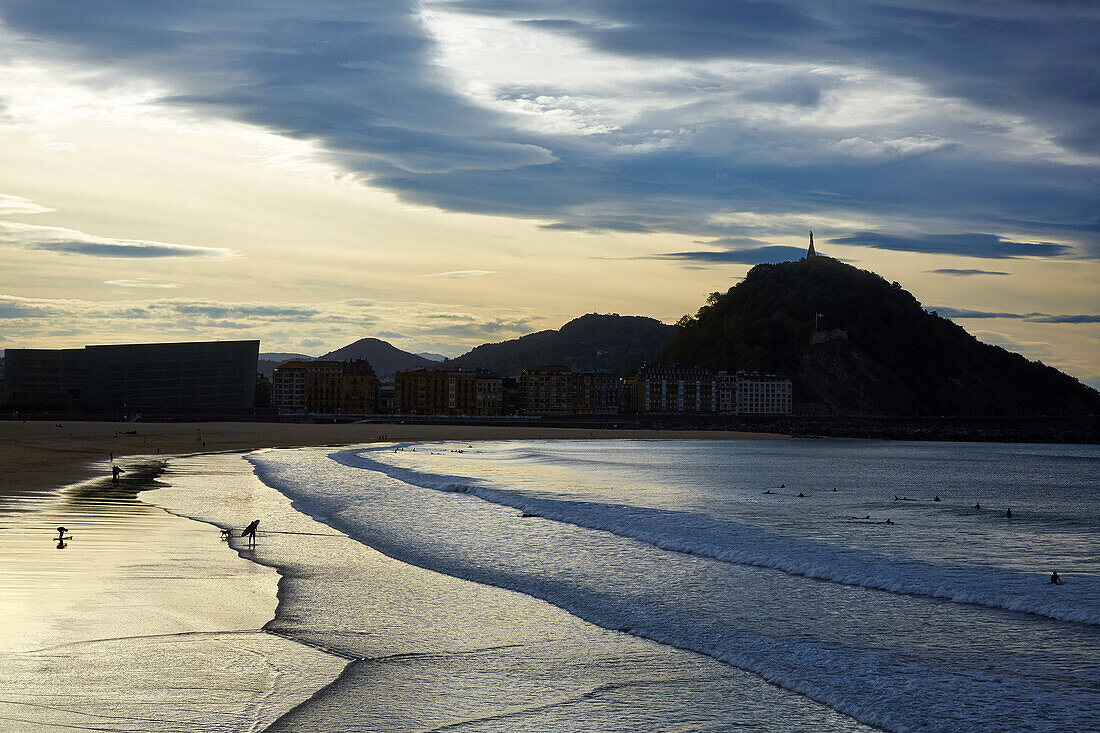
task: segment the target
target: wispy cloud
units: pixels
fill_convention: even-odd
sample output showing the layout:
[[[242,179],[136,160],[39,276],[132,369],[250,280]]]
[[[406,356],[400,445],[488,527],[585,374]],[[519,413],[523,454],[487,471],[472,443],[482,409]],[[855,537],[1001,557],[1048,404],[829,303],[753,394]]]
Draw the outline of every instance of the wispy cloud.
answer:
[[[52,211],[52,209],[38,204],[28,199],[22,197],[3,194],[0,194],[0,216],[24,215],[46,213]]]
[[[118,279],[105,281],[105,284],[119,287],[141,289],[172,289],[179,288],[181,284],[175,283],[167,283],[151,281],[145,278],[137,278],[135,279]]]
[[[456,271],[450,271],[420,275],[419,277],[426,278],[460,279],[464,279],[488,275],[497,274],[497,271],[481,270],[458,270]]]
[[[0,221],[0,246],[25,250],[97,257],[139,259],[174,257],[219,259],[240,256],[235,251],[225,248],[103,237],[68,228],[33,225],[8,221]]]
[[[1082,324],[1100,323],[1100,314],[1075,314],[1055,315],[1038,312],[1024,313],[962,309],[944,306],[927,309],[947,318],[954,319],[1016,319],[1039,323]]]
[[[992,271],[977,269],[963,269],[941,268],[927,271],[926,272],[934,274],[940,274],[963,277],[966,276],[992,275],[1007,276],[1011,273],[1000,271]]]
[[[878,249],[913,252],[957,255],[995,259],[1008,259],[1024,257],[1057,257],[1071,254],[1075,251],[1071,246],[1048,242],[1033,243],[1012,241],[998,235],[978,233],[948,234],[900,235],[873,231],[860,231],[850,235],[832,238],[828,241],[835,244],[864,246]]]
[[[778,245],[774,246],[750,247],[741,249],[690,251],[660,254],[654,257],[664,259],[711,263],[746,264],[752,265],[767,263],[776,263],[801,259],[805,256],[807,250],[797,247]]]

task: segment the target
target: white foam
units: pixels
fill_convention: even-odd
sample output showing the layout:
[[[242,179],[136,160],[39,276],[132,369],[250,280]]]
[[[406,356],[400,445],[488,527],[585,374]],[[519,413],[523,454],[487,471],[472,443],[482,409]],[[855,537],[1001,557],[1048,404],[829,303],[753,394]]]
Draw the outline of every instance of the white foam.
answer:
[[[336,451],[329,456],[342,465],[379,472],[410,484],[439,491],[471,494],[484,500],[550,519],[641,541],[661,549],[712,558],[724,562],[777,569],[795,575],[866,588],[1034,614],[1069,622],[1100,625],[1100,582],[1094,577],[1081,577],[1064,586],[1052,586],[1045,575],[974,566],[954,566],[918,561],[901,561],[858,550],[795,539],[755,527],[701,514],[622,505],[537,498],[492,487],[467,477],[430,474],[380,462],[374,449]]]

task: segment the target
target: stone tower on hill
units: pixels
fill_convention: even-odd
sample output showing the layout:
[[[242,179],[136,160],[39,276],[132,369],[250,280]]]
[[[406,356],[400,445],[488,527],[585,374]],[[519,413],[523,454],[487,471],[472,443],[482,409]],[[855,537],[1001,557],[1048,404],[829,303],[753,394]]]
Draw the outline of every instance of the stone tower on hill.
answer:
[[[809,246],[806,254],[804,259],[809,259],[815,257],[816,253],[814,248],[813,235],[812,229],[809,233]]]

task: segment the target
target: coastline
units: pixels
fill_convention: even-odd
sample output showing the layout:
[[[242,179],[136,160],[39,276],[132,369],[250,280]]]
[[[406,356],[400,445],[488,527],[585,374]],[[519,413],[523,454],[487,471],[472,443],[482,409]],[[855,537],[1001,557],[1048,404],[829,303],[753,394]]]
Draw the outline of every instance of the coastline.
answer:
[[[5,569],[0,584],[0,714],[5,730],[77,729],[112,730],[119,725],[147,731],[210,730],[260,730],[336,676],[347,661],[264,631],[277,606],[278,572],[228,550],[214,529],[138,498],[140,493],[167,487],[165,462],[154,457],[132,460],[121,481],[99,478],[62,487],[54,494],[11,498],[21,511],[0,514],[0,551]],[[68,542],[56,544],[55,526],[67,527]]]
[[[764,440],[787,439],[789,435],[726,431],[662,430],[592,430],[585,428],[518,427],[463,425],[387,424],[318,424],[227,422],[195,423],[0,421],[0,497],[45,493],[110,471],[109,456],[113,453],[116,460],[141,455],[168,457],[223,452],[243,452],[265,448],[282,448],[370,443],[385,435],[387,441],[458,441],[557,439],[635,439]]]

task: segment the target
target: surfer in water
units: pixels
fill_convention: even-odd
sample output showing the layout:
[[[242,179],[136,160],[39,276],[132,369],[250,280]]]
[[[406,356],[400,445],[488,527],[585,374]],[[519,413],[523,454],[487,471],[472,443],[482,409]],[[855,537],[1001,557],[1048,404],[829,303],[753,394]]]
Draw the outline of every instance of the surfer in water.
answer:
[[[1052,572],[1050,579],[1051,584],[1059,585],[1063,585],[1063,581],[1059,576],[1057,572]]]

